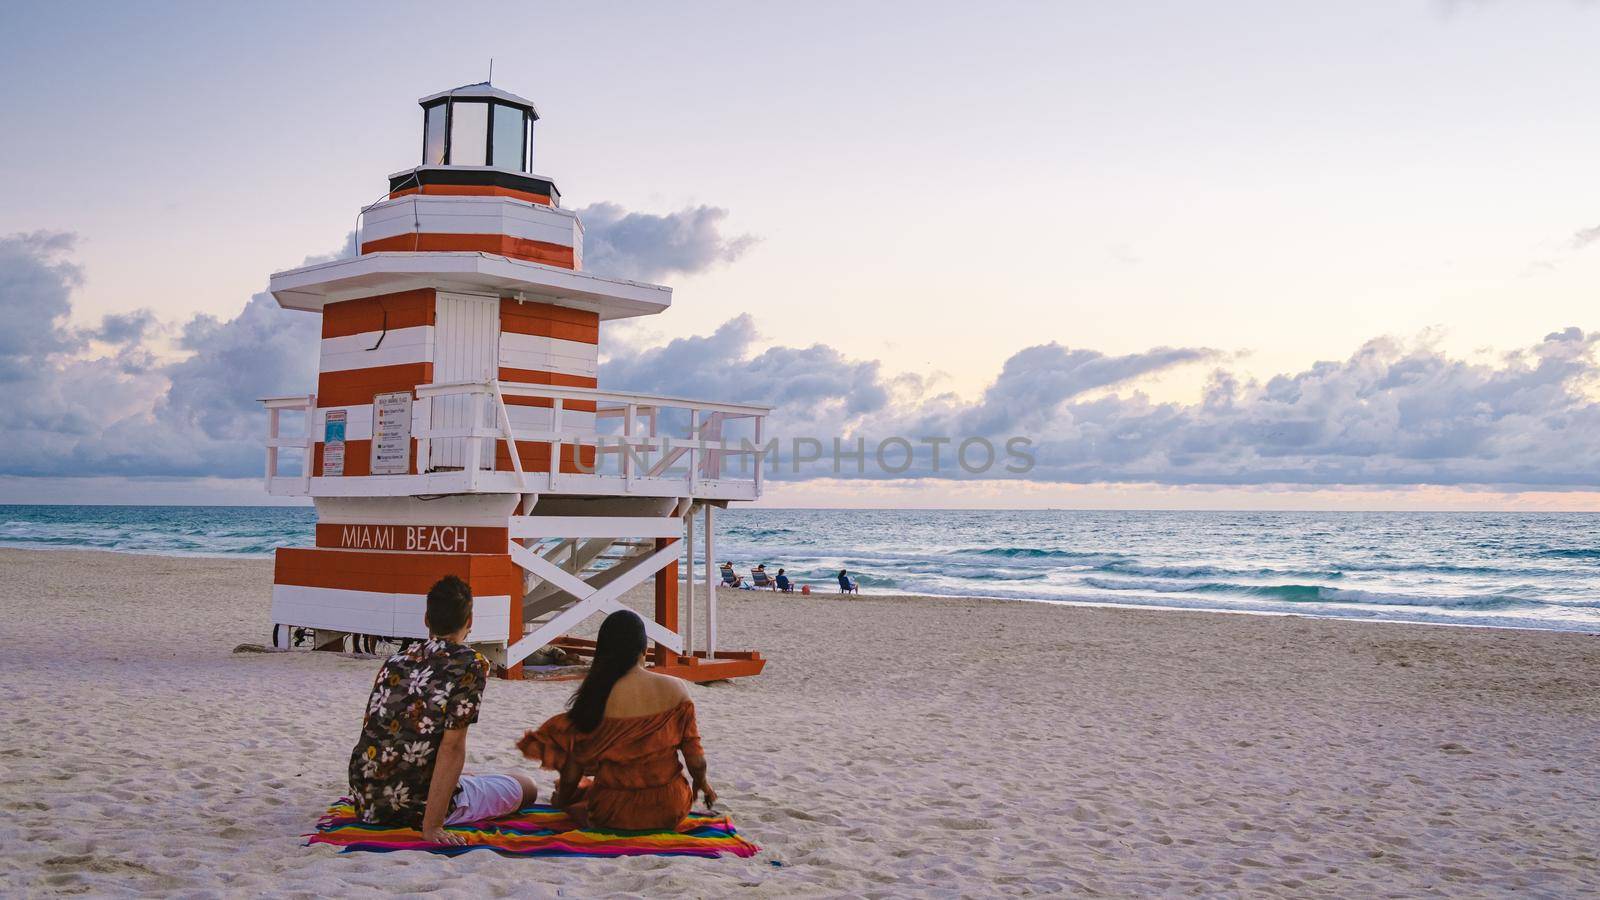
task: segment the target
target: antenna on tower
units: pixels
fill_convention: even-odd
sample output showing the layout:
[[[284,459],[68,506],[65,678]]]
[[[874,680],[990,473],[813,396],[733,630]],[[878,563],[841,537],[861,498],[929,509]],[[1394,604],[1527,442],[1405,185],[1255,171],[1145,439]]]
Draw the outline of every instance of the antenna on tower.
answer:
[[[489,72],[488,83],[492,85],[493,69],[494,60],[491,56],[489,63]]]

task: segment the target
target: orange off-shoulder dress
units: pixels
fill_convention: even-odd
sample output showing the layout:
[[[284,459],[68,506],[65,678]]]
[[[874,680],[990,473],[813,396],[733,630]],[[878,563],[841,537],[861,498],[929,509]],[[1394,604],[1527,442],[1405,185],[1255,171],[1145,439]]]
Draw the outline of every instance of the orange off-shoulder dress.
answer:
[[[578,732],[566,713],[556,715],[519,743],[525,756],[539,761],[541,767],[559,772],[564,785],[579,785],[585,776],[593,776],[566,804],[569,812],[595,826],[625,830],[675,829],[689,812],[694,796],[678,754],[686,759],[703,757],[693,702],[686,699],[676,706],[650,715],[603,719],[593,732]]]

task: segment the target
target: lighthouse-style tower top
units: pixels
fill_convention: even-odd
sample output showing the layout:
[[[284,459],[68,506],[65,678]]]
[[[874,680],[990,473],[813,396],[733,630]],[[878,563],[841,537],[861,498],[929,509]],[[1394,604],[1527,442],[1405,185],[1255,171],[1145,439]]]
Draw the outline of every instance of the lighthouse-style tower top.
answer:
[[[309,452],[298,478],[280,474],[273,459],[268,488],[275,493],[329,497],[428,496],[463,493],[678,497],[724,501],[756,499],[762,487],[758,452],[765,406],[606,392],[598,382],[600,322],[664,312],[671,305],[672,289],[584,270],[582,224],[574,211],[562,208],[554,181],[531,171],[536,108],[527,98],[483,82],[422,96],[422,164],[390,175],[387,196],[362,210],[356,237],[359,255],[275,273],[269,289],[283,308],[321,313],[323,341],[316,394],[275,400],[276,409],[306,409]]]
[[[504,195],[559,207],[559,194],[551,179],[533,174],[534,123],[540,118],[532,101],[484,82],[457,87],[423,97],[418,101],[423,110],[421,166],[391,175],[391,192],[412,187],[453,185],[458,187],[497,188]]]

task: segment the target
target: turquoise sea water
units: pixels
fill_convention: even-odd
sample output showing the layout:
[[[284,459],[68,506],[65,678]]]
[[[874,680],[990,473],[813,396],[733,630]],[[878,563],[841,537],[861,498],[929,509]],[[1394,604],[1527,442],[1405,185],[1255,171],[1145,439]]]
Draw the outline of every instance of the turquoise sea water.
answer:
[[[864,592],[918,593],[1315,615],[1385,620],[1495,625],[1600,632],[1600,514],[814,510],[735,509],[719,515],[716,553],[746,570],[760,561],[829,592],[840,567],[858,575]],[[0,546],[87,548],[174,555],[267,556],[277,546],[310,544],[314,519],[309,508],[0,506]]]

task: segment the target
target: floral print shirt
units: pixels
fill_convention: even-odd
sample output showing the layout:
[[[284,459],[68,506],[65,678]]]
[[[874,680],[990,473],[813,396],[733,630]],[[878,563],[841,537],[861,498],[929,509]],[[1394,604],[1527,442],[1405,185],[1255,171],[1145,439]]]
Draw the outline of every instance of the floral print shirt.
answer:
[[[490,663],[468,646],[430,637],[389,658],[380,669],[367,706],[361,736],[352,753],[349,766],[349,780],[356,813],[363,822],[420,826],[437,755],[445,731],[473,725],[477,720]]]

